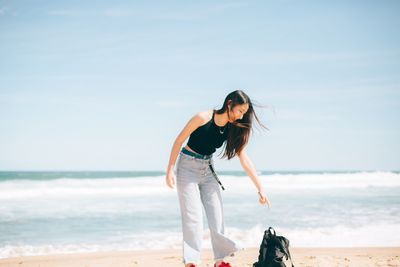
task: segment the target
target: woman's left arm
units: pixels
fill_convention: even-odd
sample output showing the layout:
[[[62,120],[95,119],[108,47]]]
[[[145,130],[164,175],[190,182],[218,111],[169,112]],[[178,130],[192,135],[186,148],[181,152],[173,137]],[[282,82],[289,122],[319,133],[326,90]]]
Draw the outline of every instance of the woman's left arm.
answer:
[[[254,165],[247,154],[247,153],[245,149],[243,149],[238,156],[239,156],[240,162],[243,168],[247,174],[251,179],[256,187],[258,191],[259,196],[259,200],[261,204],[266,204],[270,207],[271,206],[269,201],[266,195],[262,184],[258,176]]]

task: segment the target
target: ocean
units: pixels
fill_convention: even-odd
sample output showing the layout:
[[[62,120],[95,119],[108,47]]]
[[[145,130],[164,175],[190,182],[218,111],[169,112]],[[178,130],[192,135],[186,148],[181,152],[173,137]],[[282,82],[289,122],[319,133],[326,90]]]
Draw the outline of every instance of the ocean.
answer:
[[[50,254],[118,250],[181,249],[181,225],[178,201],[176,191],[165,186],[165,174],[161,172],[106,172],[102,171],[74,172],[4,172],[0,173],[0,258],[5,258],[26,255],[43,255]],[[264,230],[270,226],[274,227],[277,233],[288,238],[294,247],[311,247],[400,246],[400,172],[382,172],[378,171],[358,172],[294,172],[260,172],[260,176],[272,205],[271,209],[258,203],[258,197],[254,186],[249,178],[242,172],[217,172],[226,189],[223,193],[226,234],[245,247],[258,247]],[[206,219],[204,215],[204,248],[211,248]]]

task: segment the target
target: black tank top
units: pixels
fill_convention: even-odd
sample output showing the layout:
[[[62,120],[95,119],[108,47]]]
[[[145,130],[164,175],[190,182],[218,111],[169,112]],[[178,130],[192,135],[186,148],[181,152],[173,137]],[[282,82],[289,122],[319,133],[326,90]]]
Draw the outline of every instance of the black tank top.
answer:
[[[227,138],[229,127],[229,121],[224,127],[220,127],[215,124],[214,119],[215,110],[213,110],[212,119],[205,124],[199,127],[194,131],[190,135],[187,145],[194,151],[200,154],[205,155],[209,155],[215,152],[217,148],[221,147],[224,142]]]

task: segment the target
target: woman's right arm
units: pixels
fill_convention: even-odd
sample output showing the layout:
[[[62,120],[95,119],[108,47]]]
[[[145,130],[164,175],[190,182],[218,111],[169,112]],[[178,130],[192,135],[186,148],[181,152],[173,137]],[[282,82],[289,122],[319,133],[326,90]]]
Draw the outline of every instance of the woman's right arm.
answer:
[[[176,139],[174,143],[171,151],[166,173],[166,182],[169,187],[174,188],[175,185],[174,168],[178,155],[183,143],[190,135],[190,134],[200,126],[201,126],[204,120],[204,116],[202,113],[198,113],[190,119],[186,125],[180,133]]]

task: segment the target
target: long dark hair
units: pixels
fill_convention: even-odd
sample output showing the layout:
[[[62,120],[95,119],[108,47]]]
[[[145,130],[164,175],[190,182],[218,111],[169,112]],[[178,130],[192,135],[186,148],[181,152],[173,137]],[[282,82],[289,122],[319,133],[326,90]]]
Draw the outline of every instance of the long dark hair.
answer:
[[[224,101],[223,106],[215,111],[218,114],[222,114],[228,111],[228,117],[229,113],[228,106],[231,111],[236,105],[248,103],[249,106],[247,112],[243,115],[242,119],[239,119],[231,123],[229,121],[227,127],[228,133],[227,140],[224,147],[224,153],[222,158],[227,157],[228,161],[229,160],[242,151],[244,147],[248,142],[251,134],[253,130],[253,119],[255,118],[258,123],[262,128],[269,129],[262,124],[258,118],[254,110],[253,105],[254,105],[248,96],[241,90],[235,90],[227,95]]]

